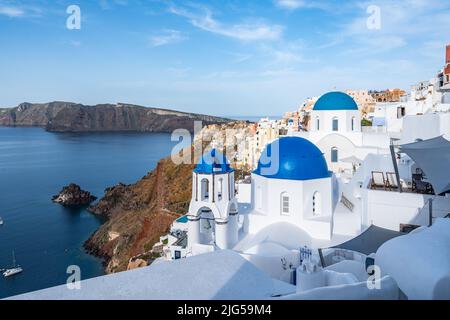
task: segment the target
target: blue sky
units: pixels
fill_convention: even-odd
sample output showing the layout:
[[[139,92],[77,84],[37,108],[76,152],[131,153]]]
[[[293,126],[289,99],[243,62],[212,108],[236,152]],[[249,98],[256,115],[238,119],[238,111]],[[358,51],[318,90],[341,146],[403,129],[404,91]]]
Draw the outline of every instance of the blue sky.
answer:
[[[296,108],[305,98],[332,90],[359,89],[409,88],[414,82],[431,78],[444,64],[444,45],[450,43],[450,5],[449,1],[431,0],[380,1],[220,0],[203,1],[121,0],[78,1],[52,0],[18,1],[0,0],[0,106],[11,107],[23,102],[73,101],[88,104],[124,102],[218,115],[277,115]],[[81,8],[81,30],[66,29],[67,7],[74,4]],[[375,4],[380,10],[380,28],[367,28],[367,21],[373,12],[367,9]]]

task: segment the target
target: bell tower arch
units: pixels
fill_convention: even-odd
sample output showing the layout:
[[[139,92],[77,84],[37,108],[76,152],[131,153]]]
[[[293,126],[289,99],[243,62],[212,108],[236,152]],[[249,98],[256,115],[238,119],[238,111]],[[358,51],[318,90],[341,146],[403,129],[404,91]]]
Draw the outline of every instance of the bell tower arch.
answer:
[[[214,148],[208,152],[204,153],[193,172],[192,187],[192,195],[188,215],[188,247],[191,248],[197,244],[212,245],[220,249],[230,249],[238,242],[238,225],[237,221],[238,209],[237,201],[235,196],[234,171],[230,166],[225,156]]]

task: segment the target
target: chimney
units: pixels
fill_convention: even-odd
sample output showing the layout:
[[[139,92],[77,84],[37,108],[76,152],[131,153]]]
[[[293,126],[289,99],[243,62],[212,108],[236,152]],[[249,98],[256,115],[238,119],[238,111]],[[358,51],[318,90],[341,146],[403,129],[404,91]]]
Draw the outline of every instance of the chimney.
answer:
[[[450,45],[447,45],[446,48],[446,63],[450,63]]]

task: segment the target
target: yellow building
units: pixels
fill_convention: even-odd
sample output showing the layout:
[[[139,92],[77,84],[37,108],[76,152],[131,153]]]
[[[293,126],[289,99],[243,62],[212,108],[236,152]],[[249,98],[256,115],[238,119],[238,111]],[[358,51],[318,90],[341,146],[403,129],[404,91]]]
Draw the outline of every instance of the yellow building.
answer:
[[[359,109],[363,115],[374,111],[374,108],[376,104],[375,100],[369,92],[368,90],[346,90],[345,93],[352,97],[357,104]]]

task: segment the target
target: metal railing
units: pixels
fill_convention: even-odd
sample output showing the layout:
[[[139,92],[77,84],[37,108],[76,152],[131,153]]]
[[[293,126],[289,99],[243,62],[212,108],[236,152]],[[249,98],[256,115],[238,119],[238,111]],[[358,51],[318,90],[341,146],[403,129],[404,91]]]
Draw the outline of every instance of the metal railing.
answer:
[[[342,194],[341,199],[341,201],[344,205],[346,207],[352,212],[353,212],[354,206],[354,205],[347,197],[346,198],[344,194]]]

